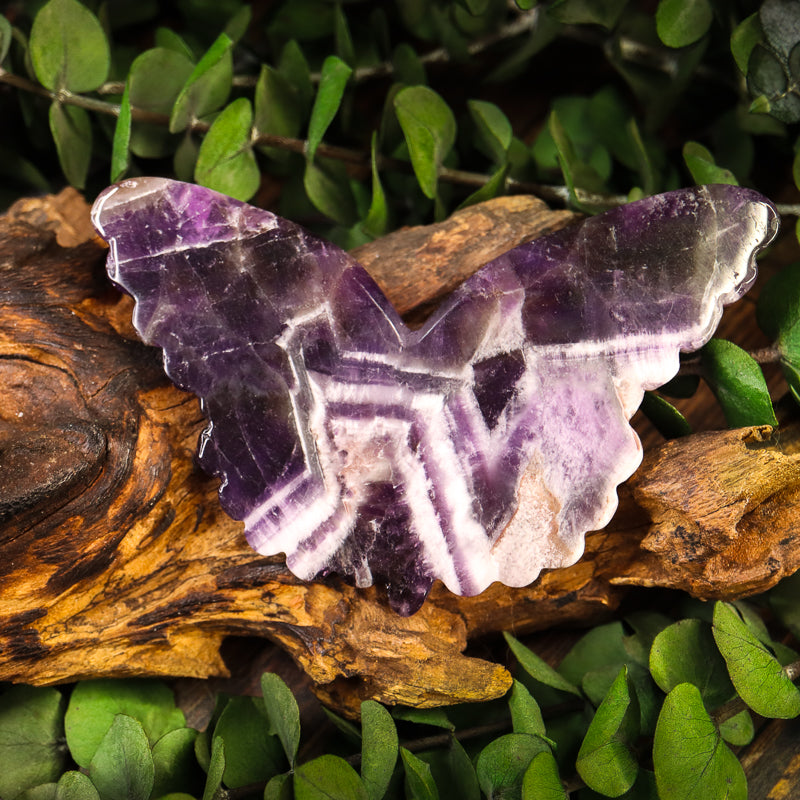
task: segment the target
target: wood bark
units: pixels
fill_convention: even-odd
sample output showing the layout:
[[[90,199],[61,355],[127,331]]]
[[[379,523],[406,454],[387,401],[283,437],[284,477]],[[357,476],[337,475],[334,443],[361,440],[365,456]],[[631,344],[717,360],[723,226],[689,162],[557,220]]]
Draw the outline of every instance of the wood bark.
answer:
[[[278,642],[313,680],[319,697],[352,715],[363,698],[424,707],[499,697],[510,687],[510,676],[503,666],[462,654],[470,639],[504,630],[520,633],[562,624],[587,624],[609,615],[632,586],[680,588],[704,599],[738,597],[767,589],[800,566],[797,525],[800,496],[800,426],[703,432],[647,449],[642,467],[620,490],[620,508],[608,528],[588,535],[585,556],[572,567],[546,572],[529,588],[511,589],[495,584],[477,598],[459,598],[437,585],[419,613],[404,619],[390,611],[379,589],[358,590],[337,581],[304,583],[291,576],[279,558],[261,558],[245,544],[242,525],[219,510],[215,481],[198,470],[193,457],[204,422],[196,398],[174,388],[163,375],[160,353],[140,343],[130,324],[131,301],[109,286],[104,273],[105,248],[88,226],[88,207],[69,189],[59,196],[19,202],[0,222],[0,680],[47,684],[101,676],[205,676],[226,674],[218,649],[226,636],[259,636]],[[569,223],[571,214],[551,211],[534,198],[505,198],[465,210],[440,225],[402,231],[360,249],[358,254],[400,309],[418,316],[477,267],[517,243]]]

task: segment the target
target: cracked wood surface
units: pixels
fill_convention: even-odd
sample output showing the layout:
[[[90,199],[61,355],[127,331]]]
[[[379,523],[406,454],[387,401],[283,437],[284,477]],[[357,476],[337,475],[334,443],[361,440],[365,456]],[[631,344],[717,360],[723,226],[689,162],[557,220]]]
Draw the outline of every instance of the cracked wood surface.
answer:
[[[111,288],[104,275],[105,250],[89,227],[87,205],[70,189],[59,196],[20,201],[0,221],[0,627],[0,680],[45,684],[90,677],[131,675],[207,677],[227,672],[218,649],[226,636],[257,636],[277,642],[311,678],[321,699],[352,715],[363,698],[424,707],[499,697],[511,686],[504,666],[462,654],[469,640],[506,629],[521,633],[563,624],[588,624],[611,614],[632,586],[679,588],[701,598],[732,598],[763,591],[800,567],[796,520],[800,487],[800,427],[789,423],[778,434],[767,428],[706,432],[647,448],[642,468],[620,490],[620,509],[607,529],[588,535],[585,557],[572,567],[548,572],[525,590],[495,585],[476,598],[458,598],[437,585],[419,613],[404,619],[390,612],[378,589],[358,590],[335,581],[305,584],[292,576],[278,559],[261,557],[247,547],[240,523],[225,517],[216,500],[216,481],[202,474],[192,460],[204,422],[195,398],[174,388],[162,374],[159,352],[140,344],[130,324],[131,301]],[[467,209],[441,224],[399,231],[356,252],[402,310],[421,313],[474,269],[515,244],[570,222],[569,212],[552,212],[535,199],[514,197]]]

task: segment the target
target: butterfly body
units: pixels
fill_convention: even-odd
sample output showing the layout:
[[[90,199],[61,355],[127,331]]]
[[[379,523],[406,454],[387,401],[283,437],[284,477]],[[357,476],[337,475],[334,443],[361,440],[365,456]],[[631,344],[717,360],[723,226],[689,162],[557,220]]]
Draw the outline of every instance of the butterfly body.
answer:
[[[740,296],[754,280],[754,254],[775,232],[776,212],[760,195],[733,187],[706,187],[650,198],[516,248],[485,266],[461,286],[418,331],[408,329],[371,277],[347,254],[285,220],[199,187],[160,179],[137,179],[112,187],[99,197],[92,212],[97,229],[110,242],[109,275],[137,300],[134,322],[146,342],[163,347],[167,372],[178,385],[200,395],[209,423],[199,454],[202,467],[221,478],[220,499],[229,514],[244,521],[249,543],[262,554],[286,553],[288,567],[304,580],[337,571],[363,587],[384,580],[392,603],[403,614],[416,609],[437,577],[458,594],[477,594],[496,579],[513,586],[530,583],[542,568],[572,564],[582,553],[584,533],[607,523],[616,505],[616,486],[632,474],[641,459],[641,445],[628,423],[645,390],[663,384],[678,371],[678,351],[696,349],[712,335],[724,304]]]

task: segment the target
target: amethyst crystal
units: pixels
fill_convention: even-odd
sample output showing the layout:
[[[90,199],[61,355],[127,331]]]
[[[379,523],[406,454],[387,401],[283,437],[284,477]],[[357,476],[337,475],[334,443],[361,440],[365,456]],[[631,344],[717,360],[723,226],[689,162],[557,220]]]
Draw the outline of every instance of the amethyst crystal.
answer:
[[[101,193],[92,210],[95,227],[109,243],[108,271],[113,281],[137,300],[133,321],[145,342],[163,347],[166,371],[176,384],[199,395],[209,423],[199,446],[203,469],[221,478],[220,499],[228,514],[245,521],[247,540],[261,554],[285,553],[288,567],[303,580],[337,571],[364,588],[377,579],[386,584],[392,606],[405,615],[417,609],[437,577],[457,594],[474,595],[496,580],[515,587],[531,583],[542,569],[569,565],[581,556],[585,532],[605,526],[616,507],[616,486],[636,471],[642,448],[628,422],[646,390],[661,385],[677,372],[679,351],[697,349],[712,335],[724,304],[738,299],[755,280],[754,254],[772,238],[778,225],[775,210],[762,196],[745,189],[720,185],[678,191],[633,203],[514,249],[482,268],[459,288],[419,331],[409,330],[365,270],[341,250],[275,215],[194,185],[146,177],[127,181]]]

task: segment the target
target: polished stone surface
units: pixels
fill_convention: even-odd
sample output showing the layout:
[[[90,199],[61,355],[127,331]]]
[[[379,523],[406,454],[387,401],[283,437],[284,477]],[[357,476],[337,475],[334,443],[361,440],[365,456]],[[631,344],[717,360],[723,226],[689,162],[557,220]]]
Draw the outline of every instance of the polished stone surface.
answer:
[[[739,298],[755,279],[754,255],[778,228],[775,210],[763,197],[749,190],[723,185],[676,191],[630,204],[514,249],[482,268],[459,288],[420,330],[410,331],[363,268],[344,252],[277,216],[195,185],[153,178],[124,181],[101,194],[93,208],[94,225],[111,246],[107,269],[112,280],[136,299],[134,323],[145,342],[163,348],[166,371],[176,384],[199,395],[209,423],[199,445],[201,466],[221,479],[220,500],[230,515],[245,522],[248,541],[261,554],[285,553],[288,567],[303,580],[338,572],[361,587],[384,582],[392,605],[405,615],[417,609],[436,578],[457,594],[474,595],[498,580],[515,587],[531,583],[542,569],[574,564],[582,553],[585,532],[605,526],[616,508],[616,486],[636,471],[642,448],[628,422],[646,390],[662,385],[677,372],[679,351],[699,348],[713,333],[724,305]]]

